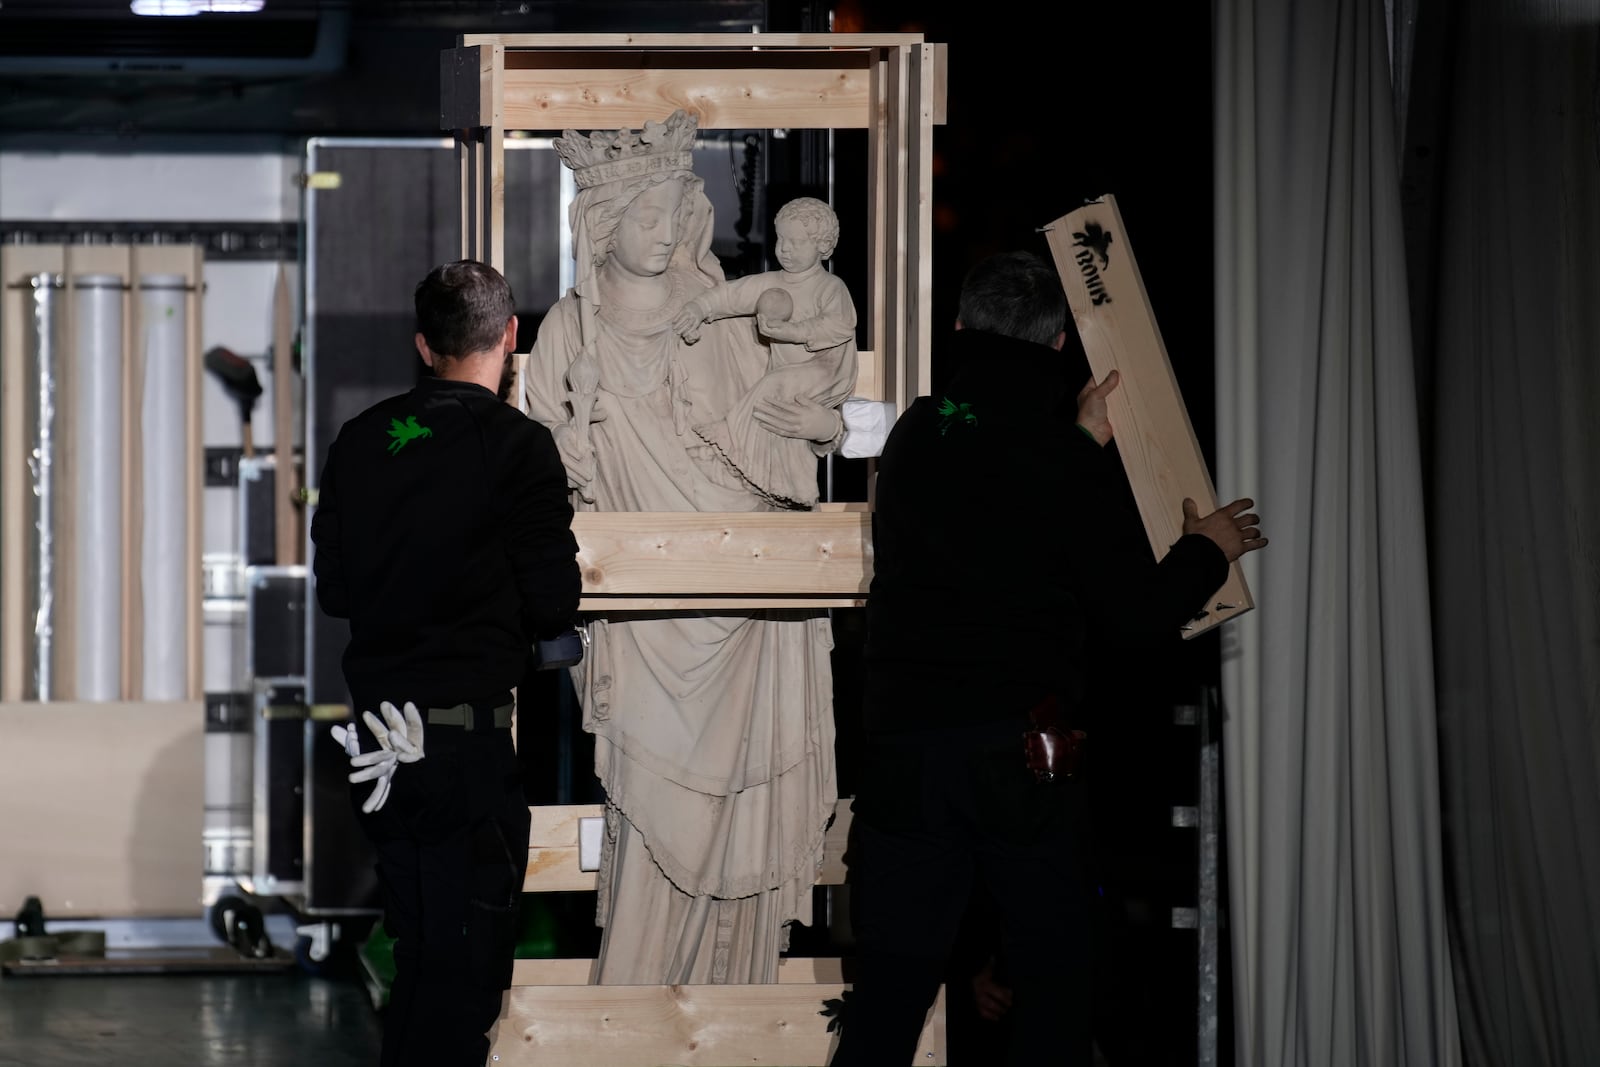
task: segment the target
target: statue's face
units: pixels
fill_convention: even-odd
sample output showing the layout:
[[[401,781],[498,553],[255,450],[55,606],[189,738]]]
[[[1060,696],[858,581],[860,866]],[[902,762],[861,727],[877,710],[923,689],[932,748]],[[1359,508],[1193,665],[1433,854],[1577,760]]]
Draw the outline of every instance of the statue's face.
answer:
[[[802,273],[816,264],[822,257],[816,241],[801,223],[789,217],[776,222],[775,228],[777,236],[776,257],[781,267],[791,273]]]
[[[616,264],[630,273],[641,276],[655,276],[666,272],[679,239],[678,210],[684,195],[684,185],[678,181],[666,181],[654,185],[638,196],[626,210],[616,228],[611,255]]]

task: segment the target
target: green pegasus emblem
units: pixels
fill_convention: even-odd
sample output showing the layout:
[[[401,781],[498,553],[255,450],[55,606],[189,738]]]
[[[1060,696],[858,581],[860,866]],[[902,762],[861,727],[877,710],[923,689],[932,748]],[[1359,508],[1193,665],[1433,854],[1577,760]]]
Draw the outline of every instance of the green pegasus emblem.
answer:
[[[396,454],[410,441],[420,438],[429,438],[433,436],[431,429],[420,425],[414,415],[408,415],[403,424],[399,419],[391,418],[388,435],[392,440],[387,449],[390,454]]]
[[[977,421],[977,416],[971,409],[970,403],[955,403],[945,397],[941,402],[937,412],[942,418],[939,431],[942,437],[954,425],[974,425]]]

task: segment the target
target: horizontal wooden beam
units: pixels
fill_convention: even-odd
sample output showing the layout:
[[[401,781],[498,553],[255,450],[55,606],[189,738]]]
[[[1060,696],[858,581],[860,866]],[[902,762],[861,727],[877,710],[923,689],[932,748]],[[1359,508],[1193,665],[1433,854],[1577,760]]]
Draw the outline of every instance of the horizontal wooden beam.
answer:
[[[497,1067],[716,1067],[739,1064],[785,1067],[821,1067],[828,1062],[837,1036],[829,1030],[828,1002],[840,1000],[848,986],[841,982],[791,983],[772,984],[641,986],[591,985],[513,985],[492,1037],[491,1056]],[[946,996],[941,988],[922,1031],[913,1063],[933,1067],[947,1064]]]
[[[699,130],[787,128],[820,129],[866,128],[870,120],[870,53],[859,51],[779,52],[730,54],[683,52],[604,56],[601,63],[593,53],[508,53],[504,79],[503,119],[507,130],[541,130],[639,128],[648,120],[659,121],[679,107],[696,115]]]
[[[591,891],[596,888],[596,872],[581,870],[580,861],[579,826],[583,819],[604,817],[602,805],[542,805],[532,807],[529,839],[530,853],[523,886],[523,892],[564,892]],[[825,837],[823,864],[817,880],[818,885],[842,885],[847,874],[844,859],[852,817],[851,798],[842,798],[836,804],[834,817]]]
[[[726,513],[676,512],[580,512],[571,525],[578,541],[585,610],[614,610],[625,601],[656,606],[679,604],[694,607],[759,607],[769,603],[792,604],[799,600],[825,605],[851,603],[865,596],[871,579],[870,514],[860,511]]]
[[[919,33],[632,33],[617,33],[499,34],[465,34],[460,37],[461,45],[499,44],[507,49],[596,49],[617,50],[640,49],[710,49],[749,52],[760,52],[791,48],[808,49],[828,48],[849,49],[912,46],[923,43],[924,35]]]

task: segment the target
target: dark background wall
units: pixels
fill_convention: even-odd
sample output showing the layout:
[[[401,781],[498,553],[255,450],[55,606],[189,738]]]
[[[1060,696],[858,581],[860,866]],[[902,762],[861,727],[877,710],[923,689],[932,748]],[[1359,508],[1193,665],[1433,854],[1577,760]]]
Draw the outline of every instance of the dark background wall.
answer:
[[[307,137],[438,137],[438,54],[464,32],[586,32],[915,31],[948,46],[948,122],[934,129],[934,356],[956,312],[956,296],[965,268],[986,253],[1023,246],[1048,255],[1040,228],[1096,195],[1115,194],[1202,447],[1212,452],[1212,238],[1210,6],[1106,3],[933,5],[900,0],[532,0],[513,2],[267,0],[278,21],[134,19],[123,0],[4,0],[0,5],[0,151],[38,147],[133,153],[155,146],[278,151],[293,159]],[[1166,923],[1169,908],[1193,904],[1195,853],[1193,834],[1170,826],[1170,808],[1194,802],[1194,733],[1172,729],[1171,700],[1188,699],[1215,664],[1215,641],[1201,638],[1160,670],[1106,663],[1106,698],[1095,733],[1097,816],[1110,860],[1105,881],[1114,905],[1117,968],[1103,974],[1108,1012],[1100,1040],[1118,1063],[1192,1062],[1196,1029],[1194,939]],[[764,192],[752,232],[791,194],[820,194],[828,149],[813,136],[758,141],[755,177]],[[864,133],[835,140],[836,205],[846,226],[836,268],[859,287],[864,267],[865,190],[851,179],[865,152]],[[857,611],[836,613],[841,790],[850,794],[857,774],[852,736]],[[564,730],[530,745],[537,782],[577,781],[565,795],[537,796],[538,802],[581,800],[582,738]],[[749,248],[718,248],[732,274],[761,268],[767,251],[758,241]],[[372,241],[418,226],[419,209],[398,209]],[[429,195],[427,168],[417,168],[398,204]],[[344,296],[374,288],[356,256]],[[306,37],[308,21],[338,39],[320,41],[332,61],[310,58],[320,43]],[[840,482],[864,475],[864,462],[839,467]],[[952,1029],[952,1040],[979,1040],[978,1028]],[[358,247],[361,234],[344,234],[340,249]],[[840,495],[860,499],[861,487],[845,484]],[[397,331],[407,330],[400,290]],[[960,975],[951,1006],[960,1011]]]

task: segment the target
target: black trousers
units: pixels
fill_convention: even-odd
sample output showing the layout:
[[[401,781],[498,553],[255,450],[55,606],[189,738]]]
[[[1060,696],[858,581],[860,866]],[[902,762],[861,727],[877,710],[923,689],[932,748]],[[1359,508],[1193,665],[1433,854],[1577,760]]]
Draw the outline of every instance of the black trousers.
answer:
[[[523,881],[528,859],[529,811],[509,728],[474,731],[429,724],[426,729],[423,760],[398,767],[387,803],[369,816],[358,811],[371,789],[367,782],[352,786],[352,798],[362,825],[375,846],[388,932],[394,937],[395,974],[385,1012],[381,1067],[485,1067],[490,1045],[488,1034],[499,1016],[512,975]],[[363,751],[373,743],[363,730]]]
[[[1007,1064],[1036,1066],[1091,1064],[1089,882],[1080,841],[1082,800],[1076,780],[1040,785],[1023,765],[1020,731],[1008,737],[959,743],[873,743],[868,746],[846,857],[857,962],[832,1067],[903,1067],[912,1063],[918,1038],[941,981],[975,882],[992,894],[999,925],[999,951],[1013,995]]]

